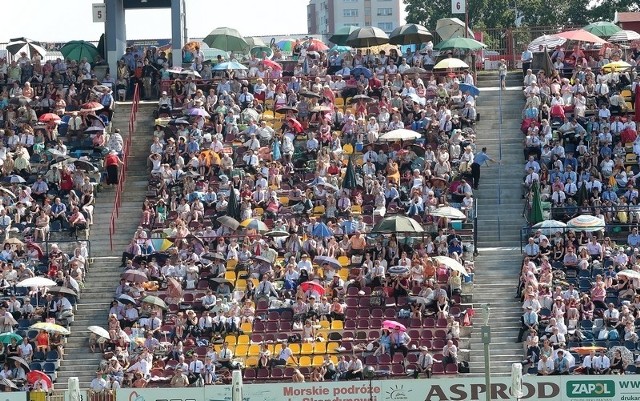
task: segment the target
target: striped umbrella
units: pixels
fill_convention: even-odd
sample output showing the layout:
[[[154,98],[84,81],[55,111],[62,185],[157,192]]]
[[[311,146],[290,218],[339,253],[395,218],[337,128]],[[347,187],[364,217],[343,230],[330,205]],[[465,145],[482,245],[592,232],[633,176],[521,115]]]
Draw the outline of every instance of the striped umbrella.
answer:
[[[630,30],[622,30],[618,32],[609,37],[609,41],[612,42],[628,42],[640,39],[640,34],[634,31]]]
[[[265,232],[269,230],[265,223],[259,220],[254,218],[250,218],[245,220],[240,223],[240,226],[249,229]]]
[[[172,246],[173,244],[170,240],[163,238],[152,238],[151,241],[155,251],[160,252],[165,250]]]
[[[554,48],[563,45],[567,39],[554,35],[543,35],[538,37],[531,42],[528,46],[528,50],[535,52],[539,51],[541,46],[548,48]]]
[[[567,224],[567,229],[579,231],[583,231],[592,232],[599,231],[605,228],[605,224],[604,221],[597,217],[590,215],[580,215],[570,220]]]

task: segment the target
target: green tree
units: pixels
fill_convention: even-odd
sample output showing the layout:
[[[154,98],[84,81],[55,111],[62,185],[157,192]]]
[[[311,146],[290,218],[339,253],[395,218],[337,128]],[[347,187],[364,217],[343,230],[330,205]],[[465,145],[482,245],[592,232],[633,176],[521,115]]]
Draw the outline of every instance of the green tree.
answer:
[[[468,10],[469,24],[472,28],[478,25],[483,27],[492,28],[499,28],[512,26],[515,16],[514,10],[509,5],[509,0],[474,0],[468,2]],[[407,22],[422,24],[430,29],[434,30],[438,20],[442,18],[457,17],[464,21],[464,14],[458,14],[455,15],[451,13],[451,0],[434,0],[430,1],[420,0],[405,0],[407,15]]]

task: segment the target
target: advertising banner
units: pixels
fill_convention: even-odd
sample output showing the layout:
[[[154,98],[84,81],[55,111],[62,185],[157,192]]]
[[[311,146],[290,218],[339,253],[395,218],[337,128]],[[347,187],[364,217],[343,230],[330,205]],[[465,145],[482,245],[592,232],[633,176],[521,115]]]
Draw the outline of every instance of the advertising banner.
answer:
[[[484,401],[487,397],[484,376],[435,379],[353,381],[345,382],[277,383],[243,384],[243,401]],[[640,401],[640,378],[636,379],[632,376],[523,376],[523,395],[519,400],[562,401]],[[231,401],[231,385],[220,385],[195,388],[179,388],[122,389],[117,392],[117,401]],[[510,394],[511,381],[509,377],[492,378],[490,391],[492,400],[515,400]],[[24,401],[24,397],[10,401]]]

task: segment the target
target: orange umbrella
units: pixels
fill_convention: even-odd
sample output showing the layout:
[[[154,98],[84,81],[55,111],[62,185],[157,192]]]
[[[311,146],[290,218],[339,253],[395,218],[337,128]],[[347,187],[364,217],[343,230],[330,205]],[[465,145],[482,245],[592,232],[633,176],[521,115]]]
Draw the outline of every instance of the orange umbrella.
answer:
[[[568,31],[554,35],[563,38],[570,40],[600,44],[608,43],[605,40],[583,29],[576,30]]]
[[[316,51],[323,52],[329,50],[329,47],[321,41],[317,39],[311,39],[307,41],[306,40],[307,50],[310,51]]]
[[[594,346],[586,346],[582,347],[574,347],[569,350],[577,353],[581,355],[586,355],[593,351],[599,352],[599,351],[608,349],[606,347]]]

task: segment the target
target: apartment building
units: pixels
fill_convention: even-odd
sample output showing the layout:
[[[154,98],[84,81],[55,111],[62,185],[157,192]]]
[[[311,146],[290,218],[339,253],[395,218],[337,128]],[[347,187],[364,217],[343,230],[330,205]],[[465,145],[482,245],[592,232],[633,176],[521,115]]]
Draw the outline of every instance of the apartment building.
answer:
[[[368,26],[375,26],[388,33],[404,23],[404,4],[402,0],[310,0],[307,9],[308,33],[325,35],[334,33],[339,28],[350,25],[359,27]]]

